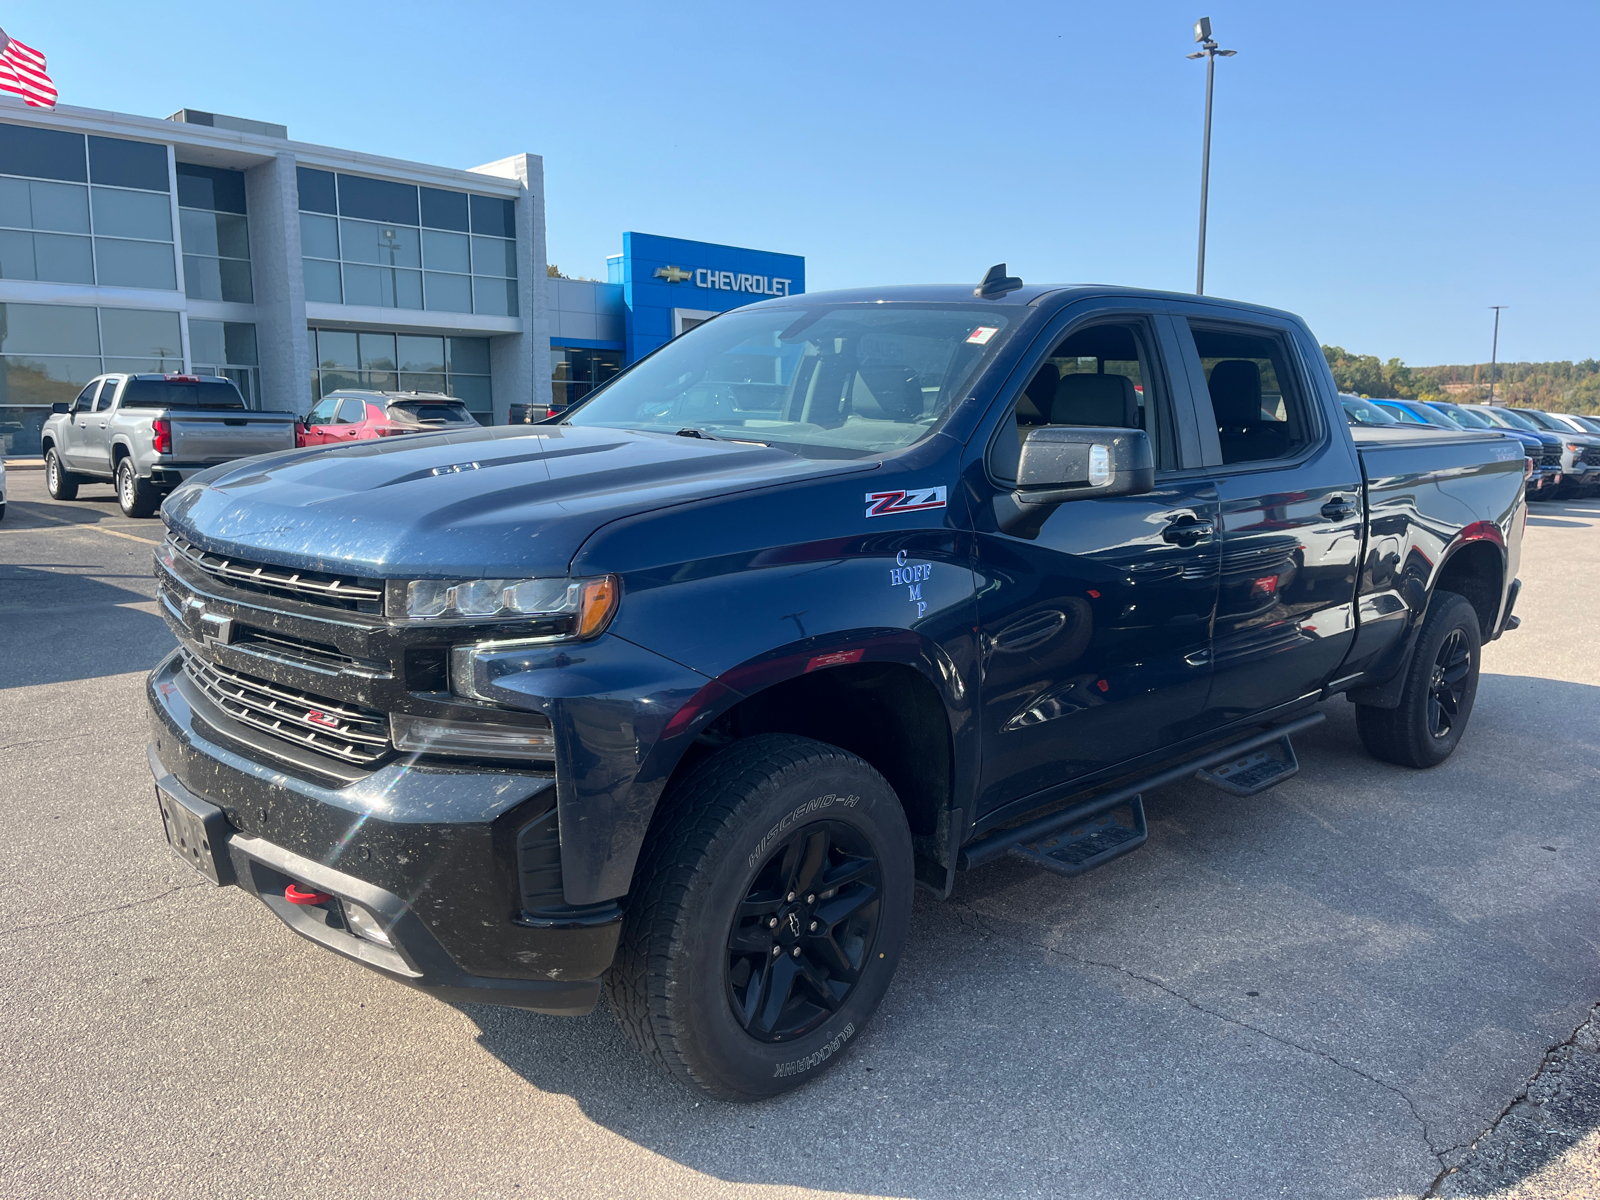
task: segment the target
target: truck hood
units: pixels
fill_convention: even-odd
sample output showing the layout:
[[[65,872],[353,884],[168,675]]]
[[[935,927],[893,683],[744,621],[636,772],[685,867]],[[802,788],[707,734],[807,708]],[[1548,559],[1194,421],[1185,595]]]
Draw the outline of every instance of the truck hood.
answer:
[[[289,567],[372,577],[466,578],[562,575],[589,534],[611,521],[663,507],[814,478],[874,470],[878,460],[817,461],[754,444],[569,426],[508,427],[367,441],[340,447],[303,449],[246,460],[199,474],[175,489],[162,508],[168,527],[211,551]]]

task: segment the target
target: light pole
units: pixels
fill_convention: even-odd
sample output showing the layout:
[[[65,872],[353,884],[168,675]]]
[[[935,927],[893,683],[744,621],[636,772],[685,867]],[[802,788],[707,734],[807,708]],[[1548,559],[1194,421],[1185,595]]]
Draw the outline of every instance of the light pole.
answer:
[[[1212,39],[1210,17],[1202,17],[1194,24],[1194,40],[1202,46],[1201,50],[1185,56],[1191,59],[1205,57],[1207,61],[1207,76],[1201,190],[1196,293],[1204,294],[1204,285],[1210,147],[1211,143],[1212,107],[1215,56],[1235,56],[1236,51],[1219,49],[1216,41]]]
[[[1494,330],[1492,346],[1490,390],[1488,403],[1493,405],[1495,397],[1494,391],[1496,378],[1498,333],[1498,327],[1501,310],[1510,306],[1502,305],[1489,306],[1494,312]]]

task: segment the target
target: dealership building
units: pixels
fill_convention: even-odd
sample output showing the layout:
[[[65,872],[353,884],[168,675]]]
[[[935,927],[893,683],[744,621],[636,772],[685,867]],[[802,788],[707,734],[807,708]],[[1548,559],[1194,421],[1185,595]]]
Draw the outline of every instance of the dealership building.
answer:
[[[629,232],[600,280],[561,277],[547,270],[543,165],[538,155],[518,154],[465,171],[291,141],[283,127],[187,109],[161,119],[62,106],[46,111],[0,100],[0,444],[8,455],[38,454],[40,428],[52,402],[70,400],[101,371],[212,373],[234,378],[251,407],[305,413],[320,395],[339,387],[441,392],[459,397],[484,424],[519,420],[581,397],[616,371],[710,316],[757,300],[805,291],[801,257]]]

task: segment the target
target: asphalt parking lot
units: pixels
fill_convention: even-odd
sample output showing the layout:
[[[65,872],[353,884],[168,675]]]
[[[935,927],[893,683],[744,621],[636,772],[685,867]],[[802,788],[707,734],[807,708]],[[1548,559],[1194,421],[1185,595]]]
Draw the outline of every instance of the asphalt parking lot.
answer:
[[[39,470],[13,470],[0,548],[0,1193],[6,1196],[317,1197],[756,1195],[1191,1197],[1591,1196],[1600,1194],[1600,1022],[1587,1023],[1600,995],[1600,704],[1600,502],[1538,503],[1528,523],[1520,629],[1488,648],[1473,724],[1457,756],[1435,772],[1415,773],[1366,758],[1343,700],[1326,705],[1327,723],[1295,739],[1303,770],[1278,788],[1242,801],[1191,782],[1151,794],[1149,846],[1077,881],[1003,862],[962,877],[949,903],[920,896],[903,967],[878,1016],[837,1071],[781,1100],[746,1108],[696,1101],[628,1048],[604,1007],[580,1021],[434,1002],[304,943],[239,889],[213,890],[167,850],[146,764],[143,675],[173,644],[155,609],[149,562],[159,523],[123,519],[107,487],[86,487],[75,504],[49,502]]]

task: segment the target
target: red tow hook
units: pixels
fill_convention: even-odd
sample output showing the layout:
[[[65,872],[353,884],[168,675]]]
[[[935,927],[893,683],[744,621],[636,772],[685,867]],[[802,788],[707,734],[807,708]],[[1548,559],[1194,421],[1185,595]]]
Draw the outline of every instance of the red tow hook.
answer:
[[[291,883],[285,888],[284,896],[287,901],[293,904],[307,906],[319,905],[332,899],[331,894],[308,890],[302,890],[296,883]]]

